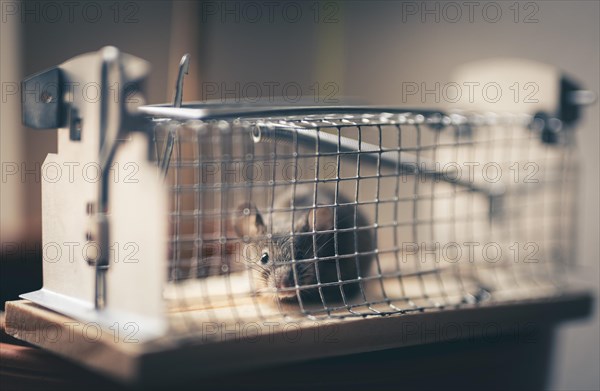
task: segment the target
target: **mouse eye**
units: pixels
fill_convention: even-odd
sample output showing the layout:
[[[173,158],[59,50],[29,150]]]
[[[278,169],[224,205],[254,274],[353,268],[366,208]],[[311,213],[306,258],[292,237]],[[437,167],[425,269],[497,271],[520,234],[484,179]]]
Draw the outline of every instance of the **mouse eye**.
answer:
[[[264,265],[268,263],[269,261],[269,255],[267,253],[263,253],[261,257],[260,262]]]

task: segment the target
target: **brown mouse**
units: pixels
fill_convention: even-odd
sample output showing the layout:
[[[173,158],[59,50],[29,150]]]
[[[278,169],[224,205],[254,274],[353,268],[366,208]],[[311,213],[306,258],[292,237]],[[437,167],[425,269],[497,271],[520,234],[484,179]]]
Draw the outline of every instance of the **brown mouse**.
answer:
[[[244,203],[238,207],[238,213],[233,223],[236,233],[245,243],[241,256],[243,261],[252,271],[255,287],[260,294],[284,301],[293,301],[297,300],[339,302],[345,299],[350,299],[360,291],[362,284],[358,279],[367,276],[372,262],[374,247],[373,229],[360,210],[360,206],[352,204],[339,194],[336,202],[335,193],[324,188],[317,190],[316,208],[315,206],[313,185],[297,185],[294,198],[292,190],[275,194],[274,212],[264,215],[251,203]],[[334,227],[337,231],[337,242],[334,233]],[[292,197],[294,210],[292,214]],[[336,241],[337,245],[337,262],[336,257]]]

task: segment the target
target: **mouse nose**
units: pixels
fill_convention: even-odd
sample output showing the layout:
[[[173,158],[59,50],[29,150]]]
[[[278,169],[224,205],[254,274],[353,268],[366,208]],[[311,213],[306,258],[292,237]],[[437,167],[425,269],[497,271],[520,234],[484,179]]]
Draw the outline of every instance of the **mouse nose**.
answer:
[[[289,270],[291,271],[282,274],[278,280],[277,288],[290,288],[295,287],[294,275],[292,270]]]

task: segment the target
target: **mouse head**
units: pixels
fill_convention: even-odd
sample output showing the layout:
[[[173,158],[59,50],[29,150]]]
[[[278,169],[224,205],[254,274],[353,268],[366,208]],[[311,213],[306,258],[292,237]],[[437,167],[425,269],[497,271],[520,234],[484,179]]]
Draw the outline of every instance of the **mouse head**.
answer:
[[[331,207],[317,207],[308,211],[300,212],[295,212],[296,222],[277,231],[268,228],[263,217],[256,207],[250,203],[246,203],[239,206],[237,216],[234,222],[234,228],[237,235],[244,240],[245,245],[242,251],[242,260],[252,271],[257,288],[264,293],[270,293],[276,298],[283,300],[293,300],[297,298],[296,289],[296,282],[299,287],[316,284],[315,258],[334,255],[333,233],[321,232],[331,230],[334,226],[334,215]],[[304,294],[308,291],[300,289],[300,294]],[[272,218],[275,226],[276,214]]]

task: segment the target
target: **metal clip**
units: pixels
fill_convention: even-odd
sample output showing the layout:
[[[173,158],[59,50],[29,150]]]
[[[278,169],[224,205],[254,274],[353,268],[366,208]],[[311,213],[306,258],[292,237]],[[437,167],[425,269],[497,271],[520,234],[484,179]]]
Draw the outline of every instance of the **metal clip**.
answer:
[[[572,129],[579,120],[581,115],[581,107],[596,103],[597,98],[597,94],[592,91],[581,89],[578,84],[565,76],[560,79],[560,87],[559,106],[554,114],[543,112],[536,113],[530,125],[530,129],[540,133],[542,141],[547,144],[561,144],[569,141],[569,132],[564,131]]]
[[[184,75],[187,75],[189,71],[189,63],[190,55],[186,53],[182,57],[180,62],[175,93],[174,103],[173,106],[176,107],[181,107],[182,102],[183,88],[183,83]]]
[[[180,62],[175,92],[174,107],[181,107],[183,91],[183,83],[184,75],[188,74],[189,70],[190,55],[186,53],[182,57]],[[174,130],[170,129],[167,135],[167,139],[166,139],[160,167],[160,168],[165,178],[167,174],[175,140]]]

